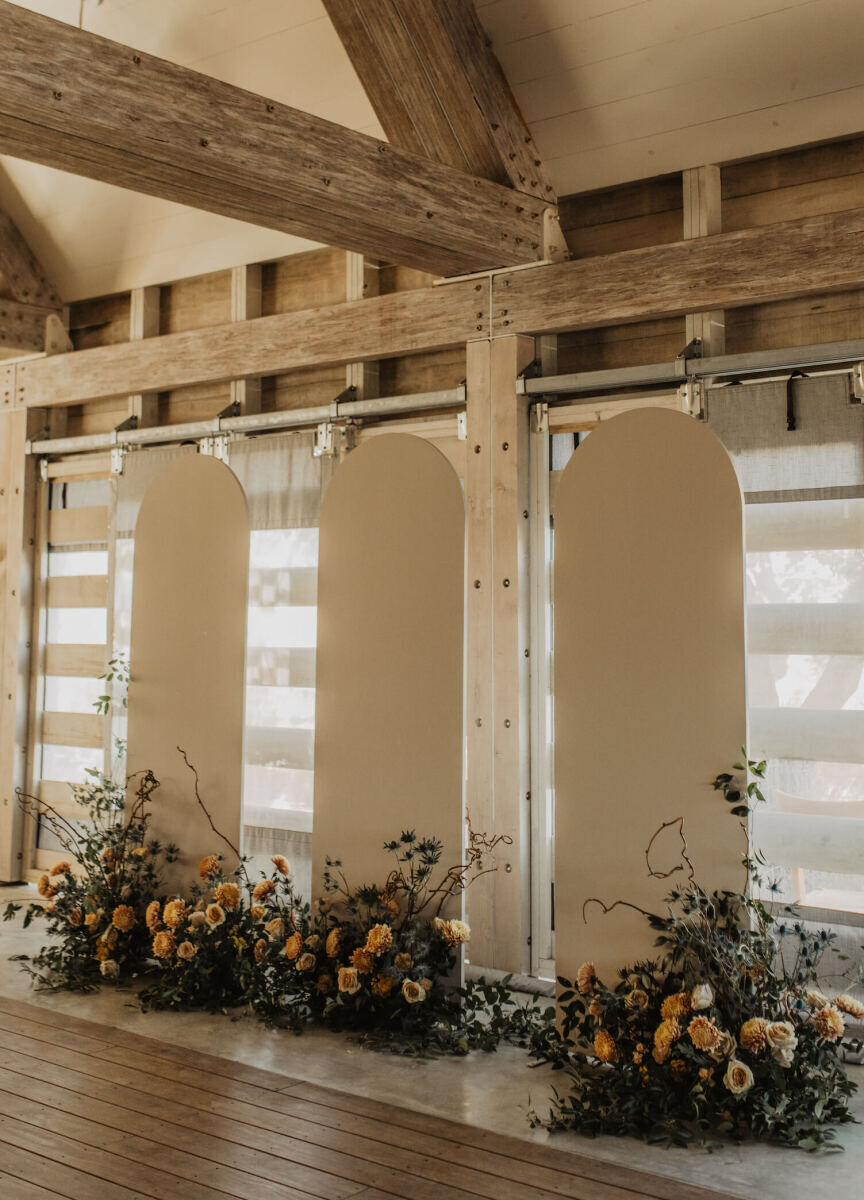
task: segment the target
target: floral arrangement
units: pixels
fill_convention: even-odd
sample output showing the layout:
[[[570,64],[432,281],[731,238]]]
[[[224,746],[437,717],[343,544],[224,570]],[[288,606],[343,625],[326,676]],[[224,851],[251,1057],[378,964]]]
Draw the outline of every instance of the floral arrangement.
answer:
[[[626,965],[612,984],[598,979],[591,963],[581,965],[575,981],[560,979],[561,1039],[540,1048],[540,1056],[567,1070],[570,1089],[557,1097],[549,1124],[589,1134],[630,1135],[680,1145],[722,1134],[736,1139],[767,1138],[808,1150],[832,1147],[835,1126],[853,1121],[847,1104],[856,1087],[847,1077],[840,1056],[847,1016],[864,1021],[864,1005],[846,993],[829,1000],[819,986],[819,964],[835,939],[831,932],[808,932],[791,906],[776,920],[760,900],[728,892],[707,893],[698,885],[686,845],[682,819],[661,826],[677,825],[682,841],[681,862],[669,873],[651,867],[651,842],[646,853],[649,875],[662,878],[681,871],[687,880],[670,891],[664,916],[641,911],[657,934],[658,959]],[[728,772],[714,782],[739,817],[749,813],[749,801],[763,800],[759,785],[766,764],[747,762],[754,779],[743,789]],[[746,859],[750,872],[758,878],[758,862]],[[608,912],[625,900],[608,905],[590,899]]]
[[[408,831],[382,847],[394,856],[394,865],[383,886],[350,887],[339,860],[326,859],[323,896],[314,910],[296,893],[289,864],[281,855],[272,858],[273,870],[253,882],[242,863],[230,877],[225,874],[222,855],[208,855],[199,863],[199,882],[190,897],[151,901],[145,915],[156,973],[140,995],[144,1007],[228,1009],[244,1006],[267,1021],[299,1030],[308,1022],[359,1035],[364,1041],[408,1053],[464,1053],[475,1046],[491,1050],[505,1037],[525,1045],[535,1027],[552,1019],[552,1009],[542,1013],[536,1002],[514,1006],[508,1002],[506,983],[459,986],[454,977],[458,949],[470,939],[470,929],[461,919],[442,917],[445,907],[491,866],[485,865],[502,839],[475,834],[470,828],[467,859],[434,879],[443,849],[439,840]],[[196,797],[205,811],[195,775]]]
[[[147,902],[160,889],[162,866],[178,858],[177,848],[148,837],[152,796],[160,784],[150,772],[144,772],[130,781],[135,788],[131,802],[127,800],[126,788],[97,770],[89,770],[90,782],[72,787],[73,797],[87,815],[79,824],[64,817],[51,805],[22,794],[19,798],[26,813],[49,829],[69,857],[58,862],[38,880],[38,892],[45,902],[29,904],[24,915],[25,928],[35,919],[44,919],[54,940],[33,958],[18,956],[39,986],[51,989],[91,990],[103,979],[118,981],[137,977],[145,970],[150,954],[150,940],[144,918]],[[10,920],[23,906],[7,904],[3,920]]]

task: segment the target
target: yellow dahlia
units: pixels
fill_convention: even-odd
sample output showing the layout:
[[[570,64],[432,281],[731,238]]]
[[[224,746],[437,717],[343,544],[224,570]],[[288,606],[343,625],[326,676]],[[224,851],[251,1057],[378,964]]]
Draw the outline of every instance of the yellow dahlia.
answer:
[[[864,1021],[864,1003],[848,994],[841,994],[836,997],[833,1002],[835,1007],[843,1013],[847,1014],[857,1021]]]
[[[395,981],[392,976],[384,974],[379,974],[372,980],[371,987],[373,993],[380,997],[385,997],[392,989],[395,984]]]
[[[751,1018],[742,1025],[739,1035],[740,1044],[744,1049],[753,1054],[758,1054],[765,1048],[767,1040],[766,1034],[769,1022],[763,1018]]]
[[[391,948],[392,944],[392,929],[386,924],[375,924],[368,932],[364,949],[370,953],[377,956],[385,952]]]
[[[112,917],[112,924],[114,928],[121,932],[128,932],[136,925],[136,916],[133,908],[127,905],[120,905],[115,908]]]
[[[601,1030],[596,1035],[594,1039],[594,1053],[598,1060],[602,1062],[617,1062],[620,1056],[617,1045],[614,1039],[608,1032]]]
[[[255,901],[259,901],[267,897],[275,888],[275,883],[269,879],[263,879],[254,887],[252,896]]]
[[[162,916],[165,925],[173,929],[175,929],[182,924],[187,914],[187,907],[182,899],[174,899],[169,901],[165,904]]]
[[[265,906],[258,904],[253,904],[250,909],[250,915],[252,919],[257,921],[263,919],[267,912],[267,910]]]
[[[259,938],[255,943],[253,950],[254,956],[256,963],[260,964],[266,961],[268,950],[268,944],[267,940],[263,938]]]
[[[667,1018],[660,1023],[654,1034],[654,1045],[658,1048],[668,1048],[677,1040],[682,1036],[682,1030],[679,1021],[675,1018]]]
[[[165,959],[170,958],[175,949],[175,941],[174,934],[170,931],[164,930],[157,933],[153,939],[153,952],[155,957]]]
[[[271,858],[271,862],[275,865],[277,871],[284,876],[290,875],[291,871],[288,861],[282,855],[276,855]]]
[[[150,931],[154,932],[158,929],[161,922],[161,907],[158,900],[153,900],[148,905],[145,912],[145,923]]]
[[[303,938],[297,931],[287,939],[285,947],[285,954],[288,959],[293,960],[297,959],[303,948]]]
[[[413,964],[413,960],[411,955],[407,953],[398,953],[394,959],[394,963],[397,968],[401,970],[409,970]]]
[[[220,872],[220,858],[214,854],[203,857],[199,864],[199,875],[201,879],[206,879]]]
[[[68,912],[67,919],[69,925],[76,928],[81,926],[84,919],[83,910],[79,907],[75,907]]]
[[[689,992],[683,992],[668,996],[663,1002],[661,1009],[661,1017],[664,1019],[680,1018],[688,1016],[691,1010],[691,996]]]
[[[66,861],[62,861],[55,864],[50,871],[50,876],[53,877],[63,875],[71,870],[71,863]]]
[[[827,1041],[835,1041],[843,1036],[845,1029],[843,1018],[840,1011],[830,1003],[817,1012],[813,1018],[813,1028],[820,1037]]]
[[[373,955],[364,949],[358,948],[351,955],[351,964],[356,969],[359,974],[370,974],[374,968],[375,964]]]
[[[590,962],[586,962],[581,965],[578,970],[576,980],[578,990],[580,994],[585,995],[589,993],[593,988],[596,977],[594,964]]]
[[[237,884],[232,882],[225,882],[218,886],[215,892],[214,896],[217,903],[227,910],[232,910],[236,908],[240,899],[240,890]]]
[[[709,1052],[718,1049],[722,1038],[721,1030],[709,1019],[705,1017],[699,1016],[693,1018],[688,1025],[688,1033],[692,1042],[696,1049]]]

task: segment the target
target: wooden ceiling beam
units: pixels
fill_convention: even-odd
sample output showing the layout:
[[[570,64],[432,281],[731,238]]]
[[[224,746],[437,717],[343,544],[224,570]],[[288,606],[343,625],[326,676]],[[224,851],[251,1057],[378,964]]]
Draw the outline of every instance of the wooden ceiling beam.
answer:
[[[471,0],[324,0],[325,6],[388,137],[394,145],[553,203],[556,196],[528,129]]]
[[[11,400],[14,405],[45,406],[73,404],[143,390],[166,390],[182,386],[281,373],[305,367],[389,358],[450,347],[470,340],[517,333],[535,334],[593,328],[852,289],[864,285],[864,208],[566,263],[493,274],[491,280],[464,280],[433,287],[95,349],[17,364]]]
[[[462,273],[494,266],[530,263],[542,257],[544,205],[485,179],[477,178],[220,81],[47,18],[3,0],[0,4],[0,152],[271,228],[440,274]]]

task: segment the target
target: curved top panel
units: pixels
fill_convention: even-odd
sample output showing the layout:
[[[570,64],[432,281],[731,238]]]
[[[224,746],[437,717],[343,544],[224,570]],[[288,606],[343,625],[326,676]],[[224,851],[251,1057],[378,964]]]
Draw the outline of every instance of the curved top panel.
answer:
[[[462,801],[464,558],[465,510],[458,478],[443,454],[418,437],[390,434],[377,437],[350,454],[336,473],[325,496],[320,526],[314,836],[314,879],[319,879],[325,855],[341,858],[351,884],[382,882],[391,866],[382,844],[408,828],[444,841],[443,869],[462,860]]]
[[[590,905],[583,922],[583,903],[592,896],[609,905],[619,898],[656,912],[671,886],[687,877],[678,870],[667,879],[649,878],[644,851],[662,823],[683,817],[688,852],[702,886],[740,889],[744,881],[741,859],[746,844],[740,827],[710,783],[737,758],[746,736],[742,519],[741,494],[732,464],[718,439],[687,415],[651,409],[620,415],[592,434],[573,456],[559,487],[555,508],[556,925],[557,973],[571,975],[583,960],[592,960],[611,987],[618,967],[653,954],[653,934],[641,916],[621,906],[605,917],[599,905]],[[658,872],[670,871],[680,860],[681,841],[672,827],[655,842],[651,865]]]
[[[155,796],[153,831],[158,838],[178,842],[184,858],[171,873],[169,887],[187,886],[200,858],[207,853],[224,853],[229,871],[236,865],[224,844],[213,834],[194,797],[193,778],[175,748],[182,746],[201,775],[201,793],[217,827],[239,848],[241,837],[244,687],[249,531],[244,492],[230,469],[213,458],[189,455],[170,464],[153,480],[144,498],[136,527],[129,702],[128,762],[130,772],[151,768],[162,784]]]

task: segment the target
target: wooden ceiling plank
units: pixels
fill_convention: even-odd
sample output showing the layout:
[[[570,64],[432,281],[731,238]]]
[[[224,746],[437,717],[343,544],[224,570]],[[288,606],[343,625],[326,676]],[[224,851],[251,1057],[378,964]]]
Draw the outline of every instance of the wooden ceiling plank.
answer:
[[[62,309],[62,302],[55,288],[8,213],[0,209],[0,275],[12,297],[21,304],[37,305],[56,310]]]
[[[456,170],[190,70],[42,16],[5,1],[0,4],[0,31],[5,49],[0,64],[0,151],[222,214],[439,273],[452,273],[536,261],[542,253],[542,205],[526,203],[511,190]]]
[[[500,183],[553,204],[556,196],[503,72],[470,0],[324,0],[327,10],[389,139],[395,144]]]

